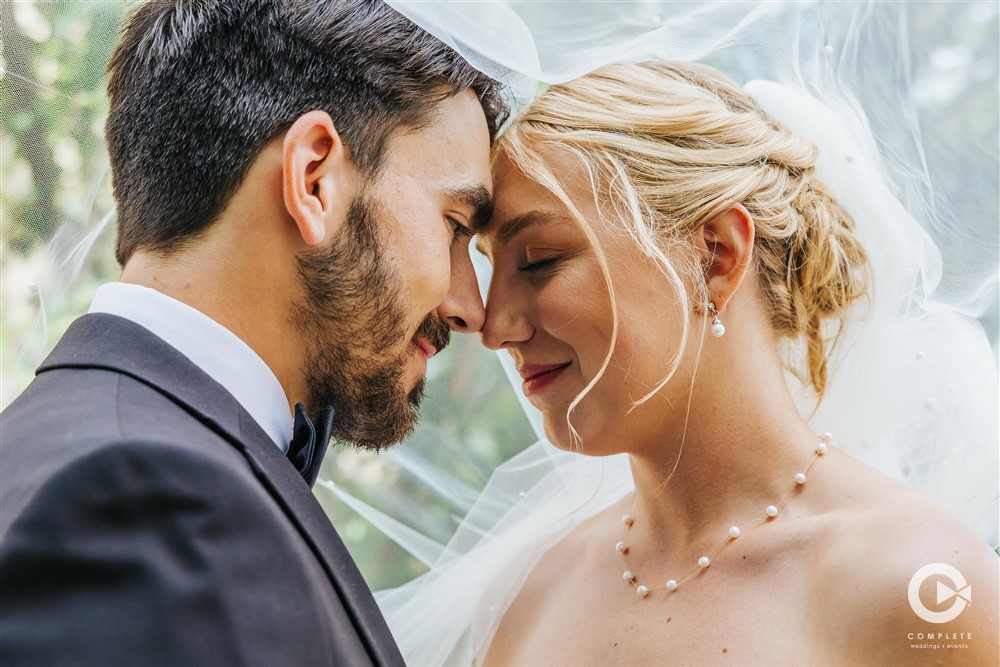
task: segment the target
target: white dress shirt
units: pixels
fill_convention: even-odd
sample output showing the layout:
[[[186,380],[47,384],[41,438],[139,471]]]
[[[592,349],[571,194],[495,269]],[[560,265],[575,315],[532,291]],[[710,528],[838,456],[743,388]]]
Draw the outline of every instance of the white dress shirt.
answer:
[[[292,435],[292,425],[287,398],[277,378],[264,361],[239,337],[200,311],[153,289],[137,285],[115,282],[99,286],[88,312],[112,314],[129,320],[147,329],[180,352],[229,392],[272,439],[282,451],[286,451]]]

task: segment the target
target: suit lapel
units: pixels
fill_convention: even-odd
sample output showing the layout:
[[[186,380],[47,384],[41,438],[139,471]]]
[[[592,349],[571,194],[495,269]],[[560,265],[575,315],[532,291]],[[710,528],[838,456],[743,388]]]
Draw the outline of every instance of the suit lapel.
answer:
[[[249,444],[245,450],[248,459],[262,480],[309,541],[331,575],[331,579],[352,619],[360,637],[376,664],[396,664],[401,662],[389,629],[353,559],[308,486],[299,473],[261,428],[245,411],[241,411],[241,440]],[[298,489],[299,493],[285,493],[281,489]]]
[[[75,321],[46,360],[38,367],[37,374],[59,368],[101,368],[126,374],[162,393],[239,450],[247,460],[258,478],[277,501],[311,547],[324,568],[376,664],[402,664],[388,628],[351,556],[305,482],[275,443],[226,390],[183,355],[145,328],[126,319],[107,314],[88,314]]]

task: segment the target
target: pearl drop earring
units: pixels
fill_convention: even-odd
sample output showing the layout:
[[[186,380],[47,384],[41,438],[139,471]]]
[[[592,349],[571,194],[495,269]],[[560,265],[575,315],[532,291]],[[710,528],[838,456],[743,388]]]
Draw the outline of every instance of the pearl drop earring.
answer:
[[[711,332],[714,337],[718,338],[724,336],[726,329],[720,319],[718,310],[713,302],[709,302],[708,307],[713,316],[713,319],[711,327]]]

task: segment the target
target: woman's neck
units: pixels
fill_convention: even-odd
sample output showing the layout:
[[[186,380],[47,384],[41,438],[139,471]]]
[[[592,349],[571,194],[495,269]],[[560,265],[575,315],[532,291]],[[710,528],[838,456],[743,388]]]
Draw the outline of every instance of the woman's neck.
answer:
[[[789,393],[780,364],[777,368],[755,368],[752,379],[730,376],[726,383],[701,383],[693,389],[692,404],[684,426],[662,433],[662,440],[629,455],[637,492],[630,513],[636,518],[631,539],[669,543],[680,550],[700,548],[707,539],[724,535],[730,525],[747,524],[764,516],[767,506],[777,503],[795,486],[794,474],[803,471],[813,459],[818,437],[801,418]]]

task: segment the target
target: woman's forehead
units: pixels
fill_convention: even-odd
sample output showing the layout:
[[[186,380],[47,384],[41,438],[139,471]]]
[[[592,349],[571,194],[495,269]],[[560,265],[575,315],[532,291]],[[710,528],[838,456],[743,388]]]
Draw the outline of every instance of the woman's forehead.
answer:
[[[538,209],[554,215],[570,216],[568,209],[562,199],[517,164],[508,155],[502,155],[494,162],[493,177],[497,209],[491,223],[503,224],[503,218],[518,215],[530,209]],[[565,150],[550,149],[537,154],[541,167],[562,191],[576,209],[582,211],[593,207],[595,190],[589,175],[589,171],[579,158]]]

